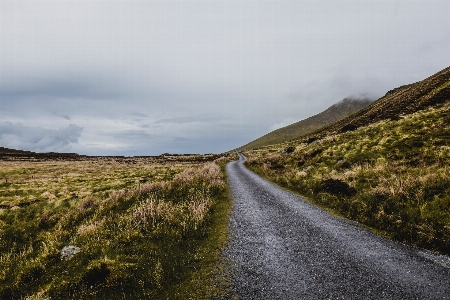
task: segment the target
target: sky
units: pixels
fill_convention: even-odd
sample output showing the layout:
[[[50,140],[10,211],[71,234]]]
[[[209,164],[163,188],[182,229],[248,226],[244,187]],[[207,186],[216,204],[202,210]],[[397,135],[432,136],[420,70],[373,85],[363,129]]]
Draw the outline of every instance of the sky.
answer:
[[[314,115],[346,97],[366,96],[378,99],[390,89],[424,79],[450,65],[450,0],[396,1],[369,0],[255,1],[217,0],[199,1],[67,0],[45,1],[0,0],[0,146],[39,152],[74,152],[86,155],[158,155],[164,153],[221,153],[241,146],[271,131]]]

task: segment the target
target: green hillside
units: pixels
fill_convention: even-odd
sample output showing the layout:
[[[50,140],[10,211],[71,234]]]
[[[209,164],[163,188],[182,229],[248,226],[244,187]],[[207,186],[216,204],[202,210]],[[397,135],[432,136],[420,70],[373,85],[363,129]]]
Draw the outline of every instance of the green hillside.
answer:
[[[450,67],[449,67],[421,81],[396,88],[388,92],[382,97],[365,108],[346,118],[326,126],[314,132],[300,138],[301,141],[310,141],[322,138],[330,135],[354,130],[357,128],[362,127],[384,120],[397,120],[408,114],[416,112],[426,108],[442,104],[450,99]]]
[[[299,140],[270,146],[259,149],[245,151],[248,167],[270,180],[307,198],[312,202],[343,216],[365,225],[389,237],[419,247],[450,254],[450,84],[450,67],[420,82],[398,88],[390,92],[363,110],[313,133]],[[288,146],[291,151],[284,151]]]
[[[349,97],[331,106],[323,112],[303,120],[287,126],[273,131],[245,145],[240,149],[252,149],[275,144],[299,138],[316,130],[324,126],[342,119],[366,107],[374,101],[368,98],[353,98]]]

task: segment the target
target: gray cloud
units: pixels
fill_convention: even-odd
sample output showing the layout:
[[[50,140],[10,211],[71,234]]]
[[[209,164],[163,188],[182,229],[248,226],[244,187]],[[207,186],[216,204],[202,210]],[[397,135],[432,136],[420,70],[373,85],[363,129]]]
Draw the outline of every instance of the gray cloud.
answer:
[[[145,113],[135,112],[131,114],[131,115],[139,117],[145,117],[145,118],[149,117],[149,115]]]
[[[378,97],[395,87],[425,78],[450,65],[450,20],[447,15],[450,10],[450,2],[435,0],[401,1],[302,1],[100,1],[39,1],[39,5],[31,5],[29,1],[0,1],[0,120],[27,127],[66,128],[73,122],[84,129],[76,144],[70,144],[73,150],[85,154],[157,154],[165,152],[220,152],[235,148],[276,128],[314,115],[348,96],[361,94]],[[21,143],[2,139],[3,146],[20,147]],[[63,147],[56,138],[54,148]]]
[[[62,118],[66,120],[69,120],[70,122],[71,119],[68,115],[64,114],[54,113],[54,115],[55,115]]]
[[[53,151],[62,152],[66,152],[71,149],[71,145],[77,143],[82,131],[82,128],[72,124],[66,127],[55,130],[53,129],[46,129],[39,127],[35,127],[25,126],[21,124],[14,124],[10,122],[0,122],[0,144],[17,149],[29,150],[39,152],[48,152]]]
[[[139,140],[152,139],[156,137],[155,135],[150,134],[144,130],[129,129],[127,130],[121,130],[110,132],[104,132],[103,135],[107,136],[111,136],[117,139],[131,140],[131,141],[135,140]]]
[[[201,122],[205,123],[212,122],[216,122],[222,118],[219,117],[221,116],[216,113],[208,114],[196,115],[194,111],[193,116],[176,117],[172,118],[167,118],[159,119],[153,123],[156,123],[154,124],[167,123],[174,123],[179,124],[186,123]]]

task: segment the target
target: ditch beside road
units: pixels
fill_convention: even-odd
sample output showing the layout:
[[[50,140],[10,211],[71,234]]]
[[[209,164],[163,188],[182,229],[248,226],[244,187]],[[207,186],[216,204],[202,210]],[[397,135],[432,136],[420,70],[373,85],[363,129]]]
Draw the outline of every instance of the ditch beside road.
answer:
[[[242,299],[450,299],[450,258],[419,250],[381,237],[363,228],[359,224],[334,216],[299,197],[276,186],[248,170],[244,165],[245,157],[239,152],[240,160],[232,162],[227,165],[228,178],[234,200],[230,224],[230,242],[224,254],[230,264],[233,291]]]

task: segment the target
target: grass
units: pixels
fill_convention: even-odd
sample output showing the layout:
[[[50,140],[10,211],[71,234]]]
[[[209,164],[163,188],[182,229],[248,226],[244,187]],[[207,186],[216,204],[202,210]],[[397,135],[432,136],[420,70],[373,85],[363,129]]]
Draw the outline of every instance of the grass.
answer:
[[[437,108],[430,108],[404,117],[399,120],[383,121],[342,134],[332,135],[309,144],[301,144],[289,143],[246,152],[249,157],[247,164],[251,169],[282,186],[301,194],[320,206],[328,208],[341,215],[370,227],[392,238],[419,247],[450,254],[450,122],[450,111],[448,106]],[[288,146],[295,147],[295,151],[289,155],[284,155],[280,152]]]
[[[178,298],[183,299],[220,298],[227,294],[227,279],[219,256],[227,240],[227,224],[232,201],[224,178],[223,165],[229,158],[225,157],[214,162],[195,162],[178,157],[129,159],[101,158],[88,158],[76,161],[1,161],[0,178],[5,178],[0,187],[0,264],[0,299],[7,299],[169,299]],[[61,250],[71,244],[81,250],[69,258],[62,258]]]

